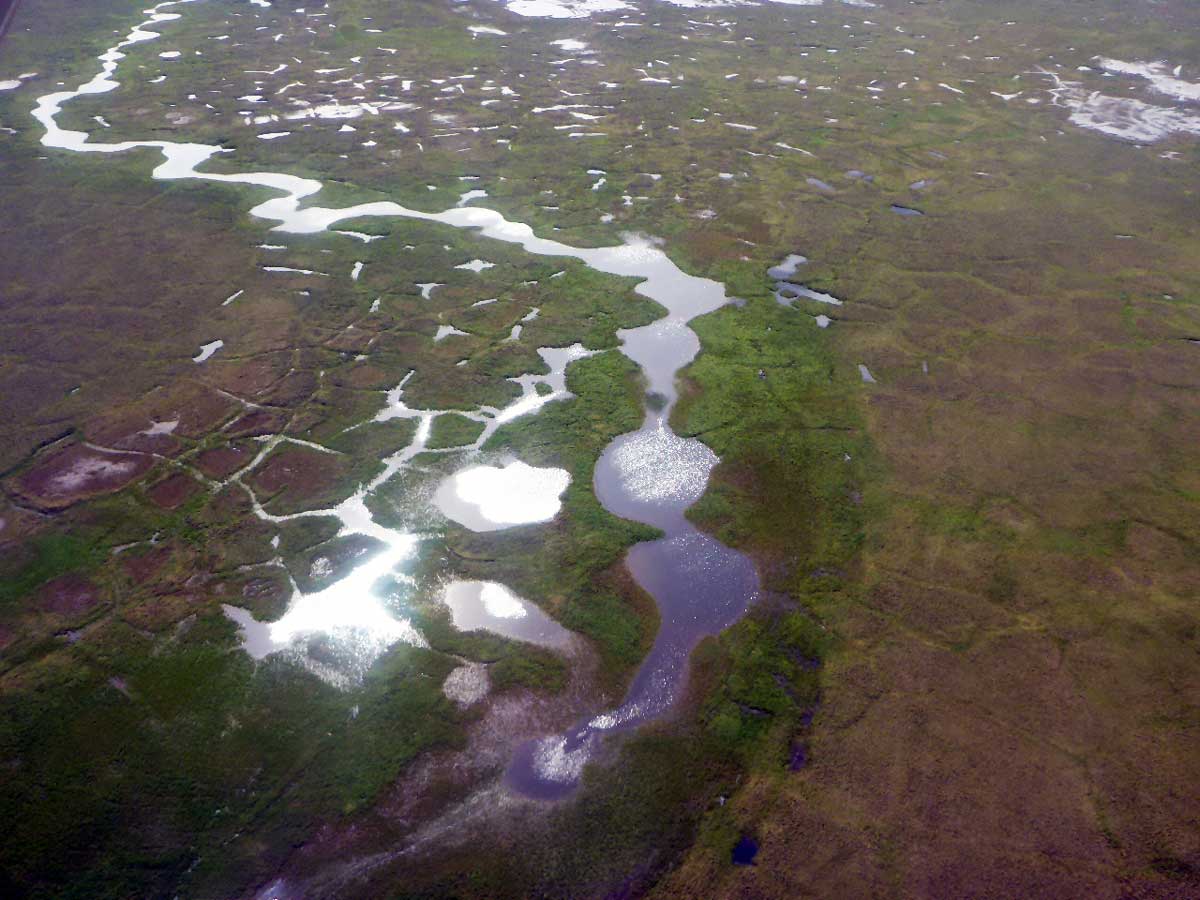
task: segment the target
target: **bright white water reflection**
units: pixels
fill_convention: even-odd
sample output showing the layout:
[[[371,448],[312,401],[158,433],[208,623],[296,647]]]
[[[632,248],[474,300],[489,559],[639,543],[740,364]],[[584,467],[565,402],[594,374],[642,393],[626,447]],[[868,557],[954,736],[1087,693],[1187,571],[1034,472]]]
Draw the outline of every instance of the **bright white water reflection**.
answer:
[[[501,466],[475,466],[462,470],[443,481],[435,495],[435,503],[447,517],[476,532],[493,531],[517,525],[548,521],[556,516],[561,508],[561,496],[571,482],[569,475],[564,469],[531,467],[520,461],[513,461]]]
[[[372,419],[376,423],[401,418],[414,419],[418,426],[411,444],[384,460],[384,469],[375,479],[336,507],[285,516],[272,515],[255,500],[255,512],[266,521],[281,522],[312,516],[335,516],[342,522],[338,537],[361,536],[375,540],[382,546],[349,574],[323,590],[306,594],[295,588],[285,615],[275,623],[258,622],[247,611],[226,605],[225,612],[241,626],[244,647],[256,660],[277,652],[286,652],[329,681],[341,685],[355,682],[393,643],[402,642],[424,647],[425,641],[408,619],[396,614],[379,594],[377,587],[415,554],[419,536],[378,525],[367,506],[367,497],[410,463],[421,452],[476,451],[501,423],[540,410],[545,403],[570,396],[565,387],[565,370],[569,363],[590,353],[577,344],[567,348],[542,348],[538,351],[550,372],[517,376],[511,380],[522,387],[522,396],[504,409],[485,408],[460,414],[484,423],[484,429],[474,443],[447,451],[428,451],[427,444],[433,419],[444,411],[409,408],[403,397],[411,372],[387,394],[385,407]],[[504,467],[472,466],[458,474],[466,477],[466,500],[452,500],[468,527],[477,520],[487,531],[550,518],[558,512],[560,496],[570,479],[565,470],[536,469],[516,460]],[[253,468],[277,444],[269,440],[247,471]],[[316,638],[322,639],[320,658],[305,648]],[[539,385],[549,389],[549,393],[537,394]]]
[[[607,450],[597,466],[595,485],[597,496],[605,506],[623,516],[665,529],[682,521],[683,511],[703,495],[710,472],[719,460],[708,446],[695,440],[681,438],[668,428],[662,418],[655,416],[650,426],[617,438]]]
[[[344,577],[322,590],[305,593],[295,587],[285,614],[275,622],[259,622],[247,611],[227,604],[222,608],[240,627],[243,649],[257,660],[284,650],[317,674],[342,687],[359,680],[380,655],[397,642],[426,647],[424,639],[407,618],[395,614],[378,591],[377,583],[394,574],[398,567],[414,555],[419,537],[382,527],[375,522],[365,504],[365,491],[360,491],[335,508],[284,517],[271,516],[255,501],[256,510],[263,519],[279,522],[311,515],[335,515],[342,521],[339,537],[359,535],[375,539],[382,546]],[[424,428],[402,454],[414,455],[427,437],[428,428]],[[311,645],[315,639],[321,646],[314,654]]]
[[[374,584],[392,571],[399,562],[409,557],[415,548],[415,537],[397,537],[386,551],[374,555],[367,563],[356,568],[351,574],[325,589],[314,593],[296,595],[282,618],[272,623],[260,624],[263,633],[252,637],[248,629],[246,650],[257,659],[286,647],[298,638],[319,633],[337,636],[345,631],[351,640],[386,646],[401,640],[419,646],[426,643],[407,620],[394,618],[373,593]]]
[[[548,647],[561,648],[571,641],[571,633],[535,605],[515,594],[504,585],[494,582],[468,581],[454,581],[446,587],[442,599],[450,610],[454,626],[462,631],[485,630],[513,639]]]

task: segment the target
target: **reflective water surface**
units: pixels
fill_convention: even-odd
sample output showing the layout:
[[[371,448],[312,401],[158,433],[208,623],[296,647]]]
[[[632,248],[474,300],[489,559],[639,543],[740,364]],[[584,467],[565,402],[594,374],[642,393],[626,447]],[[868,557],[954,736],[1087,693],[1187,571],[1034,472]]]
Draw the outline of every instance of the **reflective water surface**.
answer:
[[[553,648],[563,648],[572,640],[572,634],[534,604],[520,597],[503,585],[495,582],[467,581],[455,581],[448,584],[441,598],[450,610],[454,626],[462,631],[485,630],[513,639]]]
[[[517,459],[502,466],[476,466],[462,470],[443,481],[435,495],[435,503],[445,516],[476,532],[494,531],[517,525],[549,521],[561,510],[561,496],[571,482],[569,475],[564,469],[531,467]]]

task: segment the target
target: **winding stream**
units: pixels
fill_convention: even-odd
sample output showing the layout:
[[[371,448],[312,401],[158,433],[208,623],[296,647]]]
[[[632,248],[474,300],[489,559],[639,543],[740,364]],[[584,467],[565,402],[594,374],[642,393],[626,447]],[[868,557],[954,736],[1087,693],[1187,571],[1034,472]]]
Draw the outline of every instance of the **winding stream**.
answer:
[[[735,623],[758,594],[758,579],[750,559],[694,529],[683,514],[702,494],[717,457],[701,442],[676,436],[667,422],[677,398],[674,375],[699,352],[699,339],[686,323],[729,302],[721,283],[684,274],[650,239],[630,238],[619,247],[579,248],[536,236],[529,225],[509,221],[496,211],[466,205],[431,214],[385,200],[340,208],[300,205],[321,190],[322,182],[281,173],[206,173],[197,168],[225,150],[214,145],[160,140],[97,143],[85,132],[60,129],[56,119],[64,104],[80,96],[106,93],[120,86],[113,76],[127,46],[159,37],[149,26],[179,18],[179,14],[161,10],[195,1],[173,0],[146,10],[148,18],[99,58],[102,70],[80,88],[40,96],[32,115],[46,130],[40,142],[47,147],[78,152],[117,153],[140,148],[158,148],[165,159],[152,173],[157,180],[189,179],[266,187],[282,194],[250,209],[252,216],[274,223],[273,231],[300,234],[318,233],[346,221],[368,217],[405,218],[476,230],[486,237],[519,245],[532,254],[576,258],[599,272],[641,279],[635,291],[661,304],[668,314],[648,326],[618,332],[622,352],[642,368],[648,383],[646,417],[640,430],[615,438],[596,466],[594,485],[598,499],[611,513],[661,528],[664,537],[631,548],[626,562],[637,583],[656,599],[662,622],[652,649],[619,708],[580,723],[566,734],[533,739],[521,749],[506,778],[510,786],[531,797],[555,797],[571,791],[601,734],[647,722],[668,710],[683,687],[688,654],[698,641]],[[372,595],[372,584],[413,553],[416,536],[385,529],[373,520],[364,499],[423,449],[435,411],[411,410],[402,403],[403,382],[376,420],[400,416],[418,419],[420,427],[412,445],[386,461],[385,472],[340,506],[299,515],[338,515],[343,533],[376,537],[386,548],[324,591],[304,596],[297,590],[283,620],[264,626],[240,611],[232,612],[246,631],[247,651],[261,656],[279,649],[297,632],[339,621],[363,628],[375,643],[364,659],[398,640],[423,641],[409,622],[394,618]],[[476,448],[504,421],[537,411],[546,402],[565,396],[565,365],[588,352],[577,347],[541,351],[552,373],[520,377],[523,396],[506,409],[475,413],[486,424]],[[538,383],[553,388],[549,396],[536,394]],[[260,517],[279,521],[256,503]]]

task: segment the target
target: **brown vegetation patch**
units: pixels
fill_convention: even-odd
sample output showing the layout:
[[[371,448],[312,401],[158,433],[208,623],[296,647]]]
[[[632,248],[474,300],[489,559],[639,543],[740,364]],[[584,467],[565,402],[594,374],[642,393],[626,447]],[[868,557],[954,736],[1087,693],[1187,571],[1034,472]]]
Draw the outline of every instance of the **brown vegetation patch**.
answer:
[[[142,454],[103,452],[78,444],[53,453],[34,463],[33,467],[10,483],[15,492],[33,506],[48,511],[63,509],[88,498],[115,492],[143,476],[154,464],[154,458]]]
[[[169,432],[154,426],[163,424],[139,413],[129,413],[107,419],[89,422],[84,427],[85,434],[91,442],[111,448],[174,457],[181,451],[183,445],[174,435],[175,427]],[[166,419],[168,425],[176,420]]]
[[[123,607],[120,612],[120,618],[135,628],[153,632],[158,632],[170,627],[195,612],[204,602],[195,595],[183,593],[150,597]]]
[[[294,406],[299,404],[310,397],[319,388],[319,380],[315,372],[307,371],[295,371],[286,375],[264,393],[262,398],[265,402],[281,406]]]
[[[31,535],[47,526],[48,520],[44,517],[14,504],[7,498],[0,494],[0,548],[13,543],[24,540]]]
[[[247,578],[241,583],[238,604],[249,611],[260,621],[271,621],[284,613],[291,595],[291,588],[285,575],[280,569],[269,576],[265,575]]]
[[[232,437],[251,437],[271,435],[279,433],[284,429],[287,423],[287,414],[279,410],[259,408],[251,411],[236,420],[226,427],[225,432]]]
[[[241,397],[256,396],[267,389],[287,373],[291,366],[292,354],[288,352],[276,352],[250,358],[235,360],[222,360],[218,357],[211,361],[214,365],[205,373],[208,383]]]
[[[356,354],[366,352],[377,334],[372,331],[365,330],[355,325],[351,324],[337,335],[326,342],[326,346],[331,349],[343,352]]]
[[[397,380],[395,372],[391,369],[365,362],[354,366],[340,373],[336,378],[336,382],[350,388],[359,389],[383,389],[392,387]]]
[[[68,574],[49,581],[39,589],[35,603],[43,611],[68,618],[74,618],[96,606],[101,600],[100,592],[97,586],[88,579],[77,574]]]
[[[144,551],[131,550],[123,554],[122,565],[126,573],[134,583],[139,585],[147,583],[156,578],[167,564],[172,554],[171,548],[166,546],[157,546]]]
[[[250,485],[263,496],[272,508],[295,511],[333,494],[337,486],[347,476],[345,461],[336,455],[303,447],[287,446],[272,453],[248,478]]]
[[[192,476],[181,473],[176,473],[158,482],[149,488],[147,492],[152,502],[164,509],[175,509],[183,504],[200,490],[200,486]]]
[[[201,383],[190,380],[182,380],[155,390],[133,403],[98,415],[86,423],[84,430],[90,441],[123,449],[140,449],[172,453],[179,443],[177,437],[197,439],[213,431],[237,409],[236,401]],[[146,434],[154,423],[175,423],[169,434]]]
[[[202,452],[196,457],[195,462],[200,471],[207,476],[214,479],[223,479],[247,465],[253,458],[253,453],[245,448],[234,446],[224,446]]]

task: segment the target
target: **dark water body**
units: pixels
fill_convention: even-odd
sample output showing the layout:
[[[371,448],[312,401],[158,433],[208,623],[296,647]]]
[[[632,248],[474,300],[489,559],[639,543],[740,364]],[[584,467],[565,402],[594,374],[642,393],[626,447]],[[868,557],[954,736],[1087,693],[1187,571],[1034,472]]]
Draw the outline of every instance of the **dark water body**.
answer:
[[[679,698],[685,683],[690,653],[701,639],[736,624],[759,592],[759,579],[753,564],[747,557],[687,524],[662,539],[634,545],[625,561],[636,582],[655,598],[662,619],[656,641],[634,678],[623,703],[618,709],[578,724],[557,743],[546,744],[546,739],[527,742],[519,751],[507,775],[508,783],[525,795],[541,799],[555,799],[571,793],[600,735],[636,728],[665,714]]]
[[[520,748],[506,775],[507,784],[521,794],[540,799],[555,799],[571,793],[604,734],[631,729],[664,715],[678,700],[685,684],[690,653],[699,641],[736,623],[759,595],[759,579],[751,559],[697,530],[685,517],[685,511],[702,496],[718,457],[699,440],[677,436],[669,427],[669,413],[677,398],[675,375],[699,351],[699,341],[686,323],[690,318],[729,302],[719,283],[686,277],[655,297],[668,308],[668,315],[647,327],[621,332],[623,352],[641,365],[649,383],[646,417],[640,430],[619,436],[606,448],[595,468],[593,486],[600,503],[615,515],[661,529],[664,537],[633,546],[625,562],[634,580],[656,600],[661,623],[652,648],[635,675],[623,703],[614,710],[578,723],[565,734],[532,739]],[[795,256],[784,263],[794,271],[804,258]]]
[[[896,214],[903,216],[922,216],[925,214],[922,211],[912,208],[894,204],[889,208]]]
[[[735,845],[732,851],[732,860],[733,864],[746,866],[754,864],[754,860],[758,852],[758,846],[757,842],[747,836],[742,836],[738,843]]]

